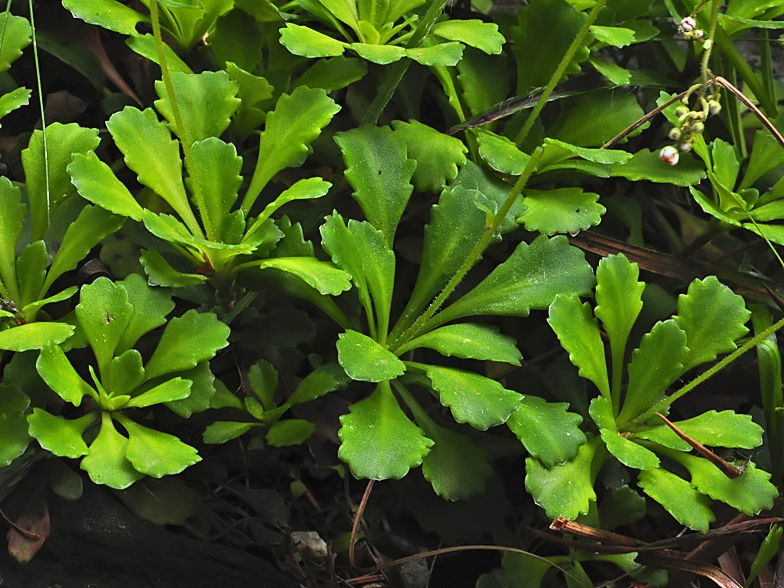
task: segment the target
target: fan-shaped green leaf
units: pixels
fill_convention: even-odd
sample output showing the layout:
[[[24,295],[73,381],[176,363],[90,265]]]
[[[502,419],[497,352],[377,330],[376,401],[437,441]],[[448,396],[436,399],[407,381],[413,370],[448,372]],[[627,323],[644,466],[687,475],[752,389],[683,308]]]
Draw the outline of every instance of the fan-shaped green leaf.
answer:
[[[281,30],[280,40],[281,44],[287,48],[293,54],[308,58],[341,56],[347,46],[346,44],[314,30],[308,27],[298,25],[291,23],[287,23],[285,28]]]
[[[115,416],[127,431],[129,436],[125,453],[127,459],[137,471],[156,478],[179,473],[191,465],[201,461],[196,449],[184,443],[174,436],[147,428],[136,423],[120,413]]]
[[[407,158],[407,147],[403,133],[394,133],[387,127],[367,126],[336,134],[335,140],[340,148],[347,167],[345,174],[355,191],[353,195],[362,208],[368,221],[383,233],[391,250],[396,229],[413,189],[410,181],[416,167],[416,161]]]
[[[769,482],[771,474],[757,469],[753,462],[748,463],[745,471],[740,477],[732,479],[723,474],[716,466],[706,459],[688,454],[670,450],[666,450],[667,454],[686,467],[691,475],[691,485],[700,492],[709,496],[715,500],[719,500],[749,515],[754,515],[773,506],[773,501],[778,495],[778,491],[774,485]]]
[[[600,447],[604,448],[601,439],[597,437],[581,446],[575,459],[548,469],[537,459],[530,457],[526,459],[526,489],[534,499],[536,503],[544,509],[548,517],[555,518],[562,516],[570,520],[588,512],[591,502],[597,500],[593,487],[593,462]]]
[[[413,182],[417,191],[439,192],[451,181],[457,176],[458,168],[464,166],[466,159],[467,147],[459,140],[439,132],[414,120],[407,122],[396,120],[391,123],[397,136],[401,136],[406,144],[408,157],[416,161],[416,166],[413,176]]]
[[[329,92],[341,89],[363,78],[367,73],[367,65],[359,59],[340,56],[327,59],[322,59],[316,62],[293,83],[292,87],[305,86],[312,88],[322,88]]]
[[[9,11],[5,11],[0,16],[0,30],[2,30],[2,35],[3,41],[0,47],[0,72],[4,72],[8,70],[11,64],[22,55],[22,51],[31,41],[32,29],[28,20],[20,16],[13,15]]]
[[[147,34],[134,36],[126,39],[126,45],[139,55],[154,63],[158,64],[159,59],[155,40],[152,34],[148,33]],[[193,72],[188,66],[166,42],[163,46],[166,60],[166,64],[172,73],[177,72],[192,74]]]
[[[702,165],[697,159],[683,157],[677,166],[671,166],[659,159],[658,152],[652,152],[647,149],[642,149],[633,155],[631,159],[626,163],[614,165],[611,171],[611,177],[623,177],[633,181],[645,180],[660,183],[668,183],[683,187],[697,184],[707,176]]]
[[[488,165],[495,170],[503,174],[516,175],[520,175],[523,171],[528,163],[530,156],[522,151],[509,139],[486,130],[480,130],[477,134],[477,141],[479,145],[479,154]]]
[[[429,481],[438,495],[448,500],[467,499],[484,493],[486,479],[492,475],[492,468],[487,462],[488,457],[487,453],[474,445],[469,438],[436,424],[406,390],[397,388],[414,415],[418,424],[424,430],[426,437],[434,441],[434,445],[423,460],[422,469],[424,477]]]
[[[123,152],[126,164],[137,174],[140,182],[161,196],[177,213],[193,234],[197,235],[201,234],[201,230],[191,209],[185,190],[182,177],[182,166],[179,143],[171,137],[169,130],[164,122],[159,121],[154,111],[149,108],[142,111],[130,106],[112,116],[106,124],[119,149]]]
[[[351,283],[348,274],[330,263],[309,257],[282,257],[280,258],[270,258],[254,264],[261,269],[268,268],[274,268],[295,275],[322,294],[336,296],[345,291],[350,289]]]
[[[0,280],[4,284],[13,300],[18,300],[20,295],[18,289],[16,270],[16,243],[23,229],[23,223],[26,207],[21,200],[21,189],[12,185],[8,177],[1,177],[0,182],[0,208],[3,212],[0,216]]]
[[[312,89],[300,86],[289,95],[284,94],[279,99],[274,110],[268,113],[264,129],[260,138],[258,162],[242,204],[242,209],[247,216],[257,197],[273,176],[287,166],[300,164],[302,158],[308,153],[308,145],[320,135],[321,129],[327,125],[340,108],[327,94],[324,89]]]
[[[549,239],[541,235],[530,244],[521,242],[509,257],[492,271],[490,275],[471,291],[434,317],[435,324],[442,324],[463,316],[485,314],[519,316],[527,316],[532,308],[543,309],[550,305],[558,294],[587,294],[594,283],[593,273],[582,252],[568,244],[568,240],[561,236]]]
[[[496,327],[471,323],[462,323],[438,328],[410,341],[397,350],[398,355],[402,355],[410,350],[423,347],[435,350],[446,356],[455,356],[461,358],[504,362],[519,366],[522,356],[517,347],[514,338],[499,333]]]
[[[187,186],[194,192],[192,184],[194,180],[198,182],[204,201],[204,209],[200,213],[210,221],[205,221],[205,226],[211,227],[212,234],[207,237],[217,241],[227,241],[224,226],[230,218],[229,213],[238,196],[238,190],[243,180],[239,174],[242,166],[242,158],[238,156],[234,144],[228,144],[215,137],[210,137],[203,140],[196,140],[191,147],[195,168],[194,176],[186,179]]]
[[[637,479],[638,485],[652,498],[658,502],[680,523],[692,529],[703,533],[708,531],[710,523],[715,520],[715,516],[710,507],[711,499],[693,489],[689,483],[677,476],[661,468],[656,468],[640,472]]]
[[[106,237],[118,230],[125,223],[125,218],[111,213],[99,207],[89,205],[84,207],[75,221],[70,224],[57,251],[47,274],[45,282],[41,289],[42,294],[46,293],[58,277],[76,267],[87,256],[90,251]]]
[[[502,424],[520,407],[522,397],[519,393],[506,389],[498,382],[476,373],[458,369],[406,361],[407,366],[424,372],[430,380],[433,388],[439,395],[441,404],[450,408],[456,421],[460,423],[467,423],[478,429],[483,430]]]
[[[629,382],[625,400],[617,422],[620,427],[649,408],[653,403],[677,377],[683,373],[683,363],[689,352],[687,345],[686,333],[671,319],[656,324],[651,331],[643,337],[639,348],[633,351],[631,363],[628,368]]]
[[[389,478],[398,479],[406,475],[411,468],[418,466],[433,445],[433,441],[423,435],[422,430],[409,420],[403,412],[393,394],[387,381],[382,381],[371,396],[351,406],[349,414],[340,417],[342,426],[339,432],[341,443],[338,456],[349,464],[351,470],[355,477],[380,480]]]
[[[178,105],[181,112],[181,120],[185,128],[186,135],[191,142],[203,141],[211,137],[219,137],[228,126],[232,115],[241,103],[237,96],[238,84],[230,79],[225,71],[205,71],[198,74],[171,72],[171,79]],[[160,98],[155,101],[155,107],[168,121],[170,130],[176,134],[178,133],[169,102],[169,98],[163,80],[157,80],[154,87]]]
[[[98,394],[91,386],[80,377],[67,358],[59,345],[51,344],[42,349],[36,363],[36,368],[39,374],[46,384],[66,401],[78,407],[84,395],[89,395],[98,400]]]
[[[602,216],[606,210],[604,206],[598,204],[599,194],[585,192],[580,188],[558,188],[553,190],[525,190],[523,203],[527,208],[524,214],[517,219],[529,231],[550,235],[557,233],[568,233],[573,235],[581,231],[599,224]]]
[[[600,319],[610,341],[610,345],[614,365],[623,362],[628,336],[642,308],[642,295],[646,285],[638,281],[639,265],[630,263],[623,254],[608,256],[600,261],[597,271],[597,283],[595,296],[597,304],[594,310],[596,317]]]
[[[94,151],[90,151],[86,155],[80,153],[74,154],[73,160],[67,168],[68,173],[80,196],[114,214],[129,217],[138,222],[142,220],[142,208],[122,182],[117,178],[109,166],[98,159]]]
[[[0,96],[0,118],[4,117],[11,112],[21,107],[29,104],[29,99],[32,93],[28,88],[20,87],[12,91],[6,93]]]
[[[683,360],[685,370],[709,361],[715,360],[718,354],[730,352],[736,349],[735,341],[746,334],[749,330],[744,326],[752,314],[746,309],[744,299],[719,282],[715,276],[709,276],[703,280],[694,280],[690,285],[687,293],[679,296],[678,303],[678,314],[673,318],[679,327],[686,332],[689,353]]]
[[[751,449],[757,447],[762,443],[762,428],[752,421],[751,415],[737,414],[730,410],[719,412],[711,410],[690,419],[673,423],[684,433],[700,443],[706,446]],[[691,451],[692,447],[682,439],[667,425],[634,433],[633,437],[649,440],[669,448],[681,451]]]
[[[567,412],[568,403],[548,403],[544,399],[533,396],[523,396],[520,408],[510,416],[507,425],[523,444],[531,456],[537,458],[548,468],[575,458],[580,446],[586,442],[586,437],[579,428],[583,418],[576,414]]]
[[[171,292],[164,288],[153,288],[149,286],[143,276],[136,274],[130,274],[121,283],[127,294],[129,303],[133,306],[134,311],[128,324],[117,346],[117,353],[121,353],[132,347],[142,335],[166,323],[166,317],[174,308],[175,304],[171,299]]]
[[[205,283],[208,277],[202,274],[186,273],[175,270],[163,256],[155,250],[149,248],[140,255],[139,261],[149,279],[149,284],[153,286],[159,286],[168,288],[177,287],[193,286]]]
[[[143,359],[140,353],[134,349],[130,349],[118,355],[111,360],[109,368],[109,373],[104,376],[104,382],[108,391],[115,395],[126,395],[133,391],[144,379]]]
[[[348,330],[340,335],[337,343],[338,361],[348,376],[355,380],[374,382],[392,379],[401,375],[405,372],[405,365],[392,353],[371,338],[356,331]]]
[[[73,334],[74,326],[65,323],[47,322],[36,322],[23,324],[0,332],[0,349],[18,352],[42,348],[50,344],[60,344]]]
[[[230,329],[212,313],[201,314],[192,309],[181,316],[169,320],[156,349],[145,368],[147,380],[163,375],[193,368],[200,362],[212,359],[217,351],[227,346]]]
[[[382,45],[362,43],[352,43],[348,46],[361,57],[371,62],[381,65],[386,65],[398,61],[406,56],[406,51],[403,47],[392,45]]]
[[[125,35],[137,35],[136,27],[139,22],[149,22],[149,19],[127,6],[115,0],[64,0],[63,6],[73,14],[73,16],[91,24]]]
[[[119,284],[114,283],[105,277],[100,277],[92,283],[82,287],[80,304],[74,309],[81,328],[86,336],[98,362],[101,377],[106,385],[109,380],[109,364],[114,356],[115,350],[129,322],[134,309],[129,302],[126,290]]]
[[[161,384],[152,388],[133,398],[127,402],[126,406],[130,407],[143,408],[157,404],[180,400],[189,397],[192,381],[178,377],[167,380]]]
[[[30,433],[39,443],[41,447],[60,457],[77,458],[87,454],[89,450],[82,437],[86,428],[95,421],[98,415],[94,411],[77,419],[69,420],[54,416],[39,408],[34,408],[33,413],[27,417]]]
[[[126,488],[145,475],[133,468],[130,461],[126,457],[126,448],[129,440],[121,435],[115,428],[109,413],[103,412],[102,416],[101,427],[99,434],[90,446],[88,455],[82,460],[80,467],[87,472],[93,482],[97,484],[102,484],[118,490]]]
[[[405,50],[406,56],[419,63],[426,66],[436,66],[449,67],[454,66],[461,60],[464,48],[462,44],[455,42],[446,42],[426,47],[422,46]]]
[[[259,425],[256,423],[217,421],[207,426],[203,434],[203,442],[209,444],[221,444],[238,437],[242,435],[252,428]]]
[[[431,30],[431,34],[453,41],[458,41],[481,50],[488,54],[500,54],[505,38],[498,30],[498,25],[491,23],[487,23],[477,19],[464,20],[459,18],[454,20],[446,20],[435,24]]]
[[[569,354],[569,359],[579,370],[579,375],[591,381],[596,385],[603,397],[610,398],[610,387],[604,348],[597,321],[592,315],[591,309],[588,303],[581,304],[577,295],[566,295],[558,294],[550,306],[548,322],[553,329],[562,345]]]
[[[519,26],[511,27],[510,34],[512,40],[511,49],[517,60],[518,78],[517,94],[527,93],[536,88],[546,86],[568,48],[578,33],[587,15],[577,11],[568,3],[562,0],[547,0],[533,3],[526,7],[522,7],[518,14]],[[538,59],[530,59],[535,54]]]
[[[297,419],[288,419],[273,423],[270,427],[265,438],[268,444],[274,447],[282,447],[302,444],[310,437],[315,430],[315,425],[307,420]]]
[[[21,155],[25,173],[27,192],[32,217],[31,242],[43,239],[46,233],[50,217],[67,197],[75,193],[76,189],[71,182],[67,169],[75,152],[84,154],[95,149],[99,142],[97,129],[82,128],[76,123],[67,124],[53,123],[47,127],[47,157],[45,162],[42,131],[38,130],[34,131],[28,146]]]
[[[30,398],[14,385],[0,384],[0,467],[5,467],[22,454],[28,446],[31,438],[28,432],[28,423],[25,413],[30,404]]]
[[[481,196],[480,192],[460,187],[444,190],[437,205],[430,208],[431,223],[425,226],[421,266],[413,292],[397,328],[404,328],[410,324],[438,292],[443,289],[485,232],[486,215],[477,205]]]

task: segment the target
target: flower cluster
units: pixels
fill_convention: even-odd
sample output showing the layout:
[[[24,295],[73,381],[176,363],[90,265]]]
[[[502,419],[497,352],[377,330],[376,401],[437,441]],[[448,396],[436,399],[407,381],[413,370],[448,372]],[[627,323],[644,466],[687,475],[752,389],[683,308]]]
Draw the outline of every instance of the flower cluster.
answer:
[[[701,41],[704,36],[704,31],[697,28],[696,20],[691,15],[682,19],[678,24],[678,32],[683,38]]]
[[[675,144],[663,148],[659,154],[660,159],[670,165],[678,164],[679,152],[689,152],[692,148],[694,141],[704,130],[704,122],[708,116],[718,114],[721,109],[718,87],[715,92],[707,99],[699,97],[701,108],[696,110],[691,110],[688,105],[688,95],[684,97],[682,103],[675,109],[675,114],[678,118],[676,125],[670,131],[668,136]]]

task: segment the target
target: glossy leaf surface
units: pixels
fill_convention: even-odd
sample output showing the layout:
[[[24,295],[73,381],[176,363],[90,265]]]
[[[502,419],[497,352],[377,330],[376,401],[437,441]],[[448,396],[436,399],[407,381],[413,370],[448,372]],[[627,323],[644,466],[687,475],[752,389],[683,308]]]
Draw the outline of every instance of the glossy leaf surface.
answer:
[[[582,422],[582,417],[576,414],[567,412],[568,403],[548,403],[544,399],[533,396],[524,396],[519,408],[513,413],[507,422],[508,427],[512,430],[532,457],[537,458],[548,468],[575,458],[580,446],[586,442],[586,437],[579,427]]]
[[[569,354],[569,359],[579,370],[579,375],[593,382],[604,397],[610,398],[610,387],[604,348],[598,324],[592,313],[589,303],[581,303],[579,298],[575,295],[557,295],[550,307],[548,322],[553,329],[562,345]]]
[[[182,316],[172,319],[168,322],[155,351],[146,366],[147,380],[158,376],[196,367],[199,362],[212,359],[217,351],[228,345],[229,327],[217,319],[216,315],[209,313],[201,314],[192,309]]]
[[[575,459],[548,469],[538,460],[530,457],[526,459],[526,489],[532,496],[537,504],[542,507],[550,519],[562,516],[572,520],[588,512],[591,503],[597,499],[593,487],[592,463],[599,447],[601,439],[596,438],[581,446]]]
[[[410,362],[405,362],[408,366],[424,372],[430,380],[433,388],[438,394],[442,405],[449,407],[456,421],[460,423],[467,423],[480,430],[484,430],[504,423],[519,408],[522,397],[519,393],[505,389],[499,382],[473,372],[453,368]]]
[[[355,380],[374,382],[392,379],[401,375],[405,372],[405,365],[392,353],[371,338],[356,331],[349,330],[339,335],[337,344],[338,361],[349,377]]]
[[[678,326],[686,332],[689,353],[683,361],[685,370],[700,364],[715,360],[718,354],[731,352],[736,349],[735,341],[747,333],[748,329],[744,326],[752,314],[746,308],[742,297],[734,293],[726,286],[720,283],[715,276],[710,276],[704,280],[694,280],[690,285],[687,293],[678,298],[678,314],[674,319]]]
[[[498,329],[490,326],[471,323],[462,323],[441,327],[433,330],[412,340],[397,350],[399,356],[410,350],[420,348],[427,348],[435,350],[446,356],[453,356],[468,359],[505,362],[514,365],[520,365],[522,355],[517,348],[514,338],[499,333]]]
[[[388,382],[381,382],[371,396],[351,406],[349,414],[340,417],[342,426],[339,432],[341,444],[338,454],[339,458],[348,463],[354,476],[358,478],[368,478],[377,480],[402,478],[412,468],[420,465],[433,444],[432,440],[424,436],[423,431],[408,419],[400,407],[391,390]]]
[[[354,197],[360,205],[367,219],[373,226],[382,231],[390,248],[400,219],[413,190],[410,180],[417,166],[414,160],[408,159],[405,139],[402,134],[394,133],[387,127],[364,126],[347,132],[337,134],[335,140],[340,148],[346,163],[346,177],[354,188]]]
[[[508,259],[495,268],[488,277],[472,290],[435,317],[438,323],[449,322],[459,317],[483,314],[498,315],[527,316],[532,308],[543,309],[551,304],[557,294],[586,293],[594,283],[594,276],[581,251],[571,247],[565,237],[557,237],[550,239],[540,236],[530,244],[520,243]]]
[[[693,489],[690,484],[681,478],[661,468],[646,470],[639,473],[637,483],[649,496],[658,502],[680,523],[696,531],[705,532],[709,529],[709,524],[715,520],[715,516],[710,507],[711,499]]]

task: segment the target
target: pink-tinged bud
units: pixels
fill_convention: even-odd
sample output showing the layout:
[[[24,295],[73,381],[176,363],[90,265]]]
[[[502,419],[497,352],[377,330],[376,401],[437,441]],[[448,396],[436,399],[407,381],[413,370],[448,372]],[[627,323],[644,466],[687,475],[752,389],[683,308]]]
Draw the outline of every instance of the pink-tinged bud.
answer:
[[[693,31],[696,27],[696,22],[693,17],[689,16],[682,19],[679,24],[680,28],[685,32],[689,32]]]
[[[719,102],[715,100],[709,100],[708,103],[708,109],[711,115],[715,115],[719,113],[721,110],[721,106]]]
[[[667,146],[662,149],[659,154],[659,158],[666,163],[672,166],[676,165],[679,159],[679,155],[678,151],[675,147],[671,146]]]
[[[669,138],[674,141],[678,141],[681,137],[682,134],[680,129],[676,128],[672,128],[674,129],[671,129],[668,135]]]

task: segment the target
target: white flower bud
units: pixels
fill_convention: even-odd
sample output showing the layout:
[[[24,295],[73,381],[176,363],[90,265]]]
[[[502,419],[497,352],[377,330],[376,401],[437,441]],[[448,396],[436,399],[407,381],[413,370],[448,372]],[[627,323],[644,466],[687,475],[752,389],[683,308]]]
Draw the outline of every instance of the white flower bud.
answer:
[[[659,158],[666,163],[672,166],[676,165],[679,159],[679,155],[678,151],[675,147],[671,146],[667,146],[662,149],[659,154]]]
[[[691,143],[687,141],[683,141],[678,145],[678,149],[684,153],[688,152],[692,150],[692,145]]]
[[[696,122],[691,125],[690,129],[691,133],[698,134],[702,133],[704,130],[704,124],[701,122]]]
[[[674,141],[678,141],[681,137],[681,133],[680,129],[676,128],[672,128],[674,129],[671,129],[668,135],[669,138]]]
[[[695,29],[692,33],[692,38],[693,38],[698,41],[703,39],[704,35],[704,31],[701,29]]]
[[[721,110],[721,106],[719,102],[715,100],[709,100],[708,103],[708,109],[711,115],[715,115],[719,113]]]
[[[680,21],[679,26],[683,32],[689,32],[693,31],[696,27],[696,22],[693,17],[689,16],[684,18]]]

